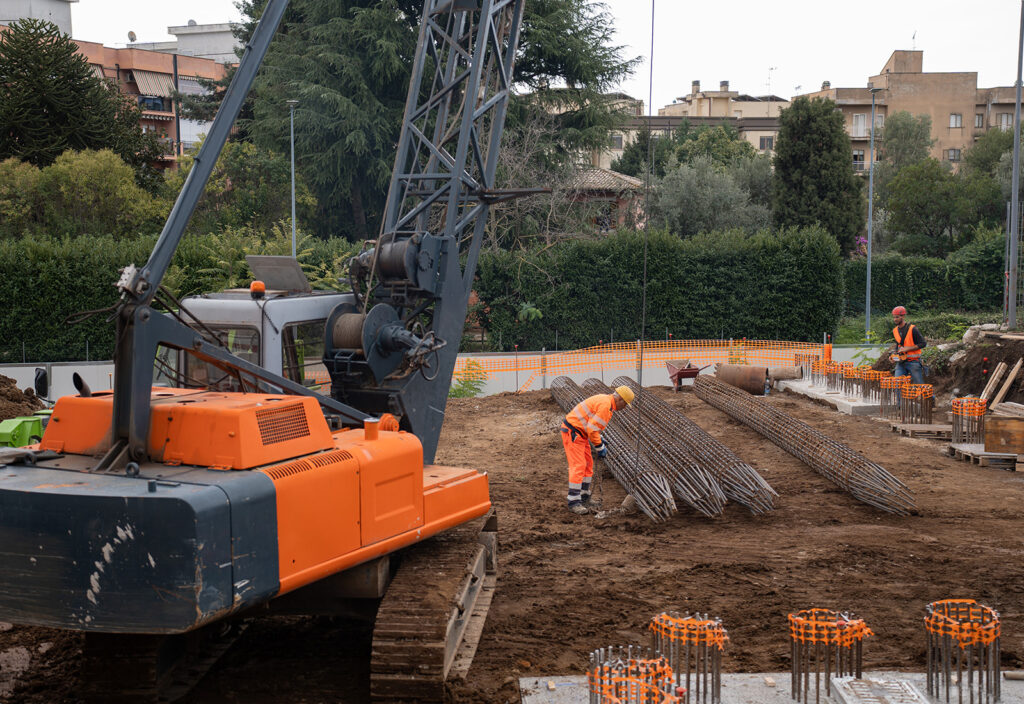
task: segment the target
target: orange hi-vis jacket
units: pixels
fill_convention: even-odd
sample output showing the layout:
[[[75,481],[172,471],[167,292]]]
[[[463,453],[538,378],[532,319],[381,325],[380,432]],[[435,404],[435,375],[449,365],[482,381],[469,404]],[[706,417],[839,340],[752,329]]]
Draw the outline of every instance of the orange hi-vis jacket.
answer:
[[[565,422],[576,429],[583,432],[588,438],[591,444],[596,446],[602,443],[601,433],[606,427],[611,418],[614,411],[613,395],[608,394],[600,394],[588,398],[576,405],[565,417]]]
[[[914,346],[913,335],[915,327],[913,324],[908,324],[905,337],[901,340],[898,326],[893,328],[893,336],[898,346],[903,347]],[[915,351],[903,353],[908,360],[920,358],[922,351],[919,349]]]

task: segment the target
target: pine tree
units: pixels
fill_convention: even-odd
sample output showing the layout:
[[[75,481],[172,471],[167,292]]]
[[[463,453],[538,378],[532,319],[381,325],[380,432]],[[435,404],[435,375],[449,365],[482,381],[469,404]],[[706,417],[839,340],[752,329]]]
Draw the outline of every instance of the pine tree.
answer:
[[[0,37],[0,160],[12,157],[43,167],[52,163],[66,150],[111,149],[134,168],[140,185],[154,186],[153,171],[149,165],[161,152],[155,135],[144,134],[138,122],[142,112],[130,99],[118,93],[116,86],[96,76],[84,56],[77,52],[77,46],[52,23],[31,19],[14,21]]]
[[[836,238],[844,252],[851,251],[856,237],[865,225],[866,212],[861,193],[863,184],[853,172],[851,143],[844,127],[842,115],[832,100],[800,97],[780,114],[780,129],[773,163],[775,171],[773,191],[772,216],[777,227],[821,225]]]

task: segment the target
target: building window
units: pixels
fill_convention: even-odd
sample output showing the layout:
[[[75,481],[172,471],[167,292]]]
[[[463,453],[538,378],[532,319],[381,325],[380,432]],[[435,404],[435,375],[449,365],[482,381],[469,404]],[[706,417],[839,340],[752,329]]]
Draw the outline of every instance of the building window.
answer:
[[[611,148],[614,150],[623,150],[623,136],[620,134],[612,134],[611,137]]]
[[[144,111],[149,111],[168,112],[165,106],[163,98],[150,96],[139,96],[138,100],[140,109]]]
[[[734,110],[733,115],[736,118],[742,118],[743,116],[742,111],[738,110]]]
[[[961,158],[961,149],[947,149],[947,157],[948,161],[953,162],[959,162]]]
[[[884,128],[885,114],[877,113],[875,119],[875,126],[876,130],[880,130]]]
[[[760,136],[760,151],[769,151],[773,150],[774,146],[774,136]]]
[[[951,113],[949,119],[949,128],[962,128],[962,114],[956,113]]]
[[[855,171],[863,171],[865,166],[865,150],[853,150],[853,167]]]
[[[1013,113],[999,113],[998,118],[998,125],[1000,129],[1005,130],[1009,130],[1012,128],[1013,118]]]
[[[855,138],[862,138],[867,136],[866,124],[867,122],[867,115],[863,113],[859,114],[854,114],[852,117],[852,136]]]
[[[980,129],[984,127],[984,114],[976,114],[975,117],[974,126],[976,129]]]

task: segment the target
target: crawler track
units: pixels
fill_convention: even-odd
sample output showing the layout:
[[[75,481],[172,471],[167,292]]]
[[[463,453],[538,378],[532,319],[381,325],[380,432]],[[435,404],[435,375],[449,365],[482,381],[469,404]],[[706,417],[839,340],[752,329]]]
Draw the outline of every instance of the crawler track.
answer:
[[[480,629],[472,627],[483,618],[480,606],[490,598],[496,575],[495,553],[496,521],[492,514],[434,537],[404,552],[401,564],[378,610],[373,638],[371,668],[371,699],[376,702],[444,702],[445,681],[457,659],[468,668]]]

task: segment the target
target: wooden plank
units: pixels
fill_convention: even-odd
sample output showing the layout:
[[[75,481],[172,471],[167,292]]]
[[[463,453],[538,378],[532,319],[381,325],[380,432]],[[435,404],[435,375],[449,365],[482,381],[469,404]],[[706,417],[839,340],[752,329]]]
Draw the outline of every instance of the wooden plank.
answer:
[[[993,406],[1002,402],[1021,369],[1022,365],[1024,365],[1024,358],[1019,358],[1017,362],[1013,367],[999,391],[992,402]]]
[[[991,416],[985,419],[984,447],[986,452],[1012,453],[1017,454],[1024,453],[1024,418],[1000,416]]]
[[[999,362],[990,377],[980,397],[981,399],[988,400],[1002,376],[1005,373],[1007,366],[1004,362]]]

